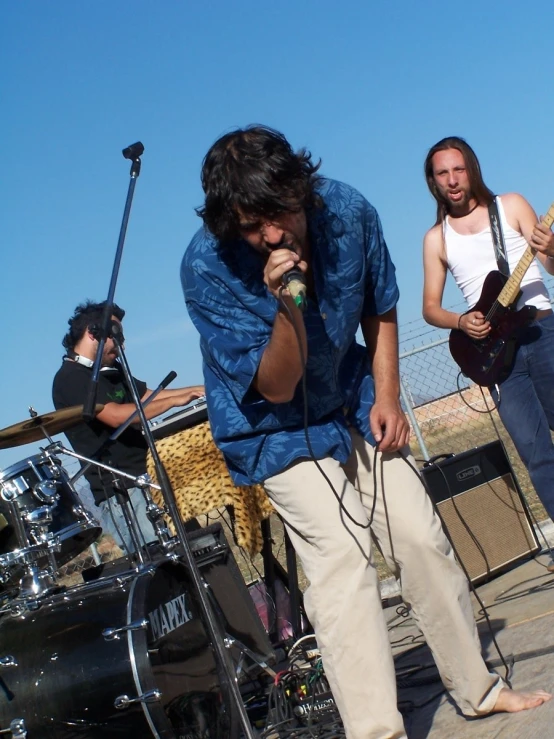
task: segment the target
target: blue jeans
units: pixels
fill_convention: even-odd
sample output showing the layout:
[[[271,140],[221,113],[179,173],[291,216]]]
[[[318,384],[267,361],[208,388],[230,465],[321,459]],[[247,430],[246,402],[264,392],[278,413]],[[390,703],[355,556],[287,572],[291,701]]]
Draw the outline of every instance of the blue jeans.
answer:
[[[550,431],[554,429],[554,315],[534,322],[521,334],[513,368],[508,378],[500,384],[500,400],[496,388],[491,389],[491,394],[498,407],[499,415],[528,471],[537,494],[551,519],[554,519],[554,447]]]
[[[121,548],[128,553],[133,553],[135,549],[122,509],[115,496],[111,496],[109,500],[102,501],[98,506],[101,513],[100,522],[104,532],[110,534]],[[140,546],[157,538],[155,532],[146,512],[146,502],[142,490],[138,488],[130,488],[127,492],[140,529],[138,535]],[[131,518],[134,519],[131,511]]]

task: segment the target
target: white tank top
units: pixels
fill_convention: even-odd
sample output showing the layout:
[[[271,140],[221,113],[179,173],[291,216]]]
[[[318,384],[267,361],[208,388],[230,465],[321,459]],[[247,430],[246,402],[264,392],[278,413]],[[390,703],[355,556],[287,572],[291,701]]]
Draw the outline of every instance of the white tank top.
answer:
[[[462,235],[453,230],[446,216],[443,226],[444,239],[448,266],[469,307],[472,308],[477,302],[480,296],[485,278],[490,271],[498,270],[490,226],[478,234]],[[540,311],[551,307],[549,295],[542,279],[538,263],[535,258],[525,274],[520,286],[522,294],[517,304],[518,310],[524,305],[535,305]],[[496,197],[510,271],[512,274],[527,245],[525,238],[511,227],[507,221],[501,199]]]

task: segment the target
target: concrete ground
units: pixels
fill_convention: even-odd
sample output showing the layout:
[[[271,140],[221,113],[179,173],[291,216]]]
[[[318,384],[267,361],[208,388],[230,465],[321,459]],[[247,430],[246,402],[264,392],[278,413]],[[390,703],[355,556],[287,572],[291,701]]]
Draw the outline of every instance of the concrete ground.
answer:
[[[409,739],[554,739],[554,699],[541,707],[516,714],[498,714],[479,719],[467,719],[461,715],[443,688],[431,656],[418,629],[401,604],[387,606],[386,614],[395,660],[399,690],[399,704],[404,716]],[[554,575],[544,568],[550,557],[544,554],[520,564],[508,572],[477,588],[477,594],[487,609],[493,633],[506,661],[512,665],[511,681],[514,688],[520,690],[544,689],[554,694]],[[505,672],[479,604],[474,596],[475,611],[484,654],[488,663],[504,677]]]

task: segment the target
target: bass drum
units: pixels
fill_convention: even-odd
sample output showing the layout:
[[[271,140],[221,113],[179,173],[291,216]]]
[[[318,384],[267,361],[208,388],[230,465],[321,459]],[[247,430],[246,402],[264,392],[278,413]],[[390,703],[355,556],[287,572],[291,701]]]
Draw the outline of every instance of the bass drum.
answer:
[[[199,739],[237,737],[237,725],[225,683],[214,656],[184,565],[167,561],[150,567],[150,573],[127,572],[78,587],[45,600],[36,612],[27,610],[19,616],[8,612],[0,618],[0,706],[0,734],[20,724],[29,739],[140,739],[147,737]],[[18,603],[11,602],[11,612]]]

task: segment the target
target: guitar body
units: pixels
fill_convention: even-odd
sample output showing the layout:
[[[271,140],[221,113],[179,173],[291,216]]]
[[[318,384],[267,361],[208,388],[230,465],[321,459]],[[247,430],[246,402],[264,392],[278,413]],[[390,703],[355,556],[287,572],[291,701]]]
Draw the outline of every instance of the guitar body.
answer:
[[[499,304],[491,320],[491,331],[484,340],[474,340],[461,330],[456,329],[451,331],[449,339],[449,346],[452,357],[459,366],[463,374],[478,384],[484,386],[491,386],[505,379],[510,373],[513,363],[516,345],[516,337],[519,330],[529,324],[536,315],[537,309],[532,306],[525,306],[518,311],[513,309],[513,305],[506,308]],[[484,281],[480,299],[471,311],[479,311],[486,316],[494,304],[509,278],[497,270],[488,274]]]

